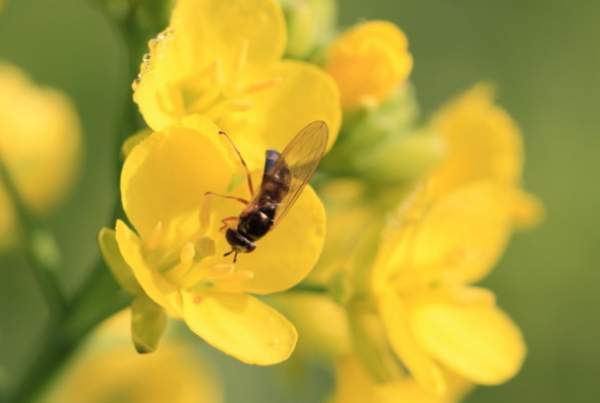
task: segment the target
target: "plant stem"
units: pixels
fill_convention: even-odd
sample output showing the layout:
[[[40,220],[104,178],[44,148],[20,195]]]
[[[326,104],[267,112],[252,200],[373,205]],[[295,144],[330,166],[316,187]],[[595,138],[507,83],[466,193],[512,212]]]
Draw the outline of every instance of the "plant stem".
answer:
[[[127,307],[133,298],[121,290],[112,277],[107,267],[100,261],[96,266],[87,280],[67,307],[55,321],[49,323],[49,328],[44,332],[45,336],[28,371],[22,378],[18,386],[9,397],[11,403],[26,403],[34,401],[46,388],[52,379],[69,360],[85,338],[96,325],[113,314]]]
[[[288,292],[303,292],[308,293],[327,294],[329,293],[329,289],[326,285],[316,284],[300,283],[286,291]]]
[[[60,315],[65,306],[66,302],[60,286],[55,275],[57,272],[57,262],[53,259],[48,257],[58,255],[58,251],[54,250],[50,253],[46,252],[48,248],[56,248],[52,235],[45,229],[32,217],[13,180],[8,169],[0,158],[0,181],[4,186],[11,200],[16,213],[18,226],[23,238],[27,260],[39,285],[47,303],[49,311],[49,316],[51,321],[56,317]]]

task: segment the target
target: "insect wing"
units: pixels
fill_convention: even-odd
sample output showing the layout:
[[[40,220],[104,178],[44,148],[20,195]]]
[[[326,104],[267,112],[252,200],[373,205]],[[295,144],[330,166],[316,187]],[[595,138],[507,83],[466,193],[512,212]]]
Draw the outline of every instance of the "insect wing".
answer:
[[[314,173],[325,152],[328,140],[328,128],[325,122],[321,121],[316,121],[311,123],[301,130],[292,140],[283,151],[272,169],[264,176],[273,177],[281,173],[287,174],[288,169],[291,174],[289,191],[283,199],[278,207],[275,215],[274,226],[284,217],[300,195],[302,191]]]

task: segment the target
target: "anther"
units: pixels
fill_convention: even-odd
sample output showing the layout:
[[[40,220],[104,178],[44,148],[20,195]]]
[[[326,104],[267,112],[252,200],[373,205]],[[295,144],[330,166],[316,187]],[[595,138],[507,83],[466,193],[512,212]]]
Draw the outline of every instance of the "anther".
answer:
[[[241,42],[236,51],[233,67],[232,74],[232,81],[236,80],[243,70],[244,70],[247,58],[248,49],[249,45],[249,41],[245,39],[241,41]]]
[[[278,85],[282,82],[282,78],[281,77],[277,77],[277,78],[270,79],[259,82],[249,85],[245,88],[243,92],[247,94],[253,93],[261,91],[274,87]]]
[[[163,237],[163,229],[162,222],[159,221],[156,225],[147,241],[146,245],[147,251],[151,251],[157,248],[161,241]]]
[[[217,264],[210,267],[207,272],[206,277],[210,279],[215,279],[224,278],[230,276],[234,271],[234,265],[230,264]]]
[[[194,245],[192,243],[188,242],[181,248],[180,255],[180,259],[182,263],[188,263],[192,262],[195,256],[196,252]]]
[[[243,112],[247,111],[252,108],[254,104],[251,102],[239,99],[234,99],[229,101],[228,106],[229,110],[233,112]]]
[[[213,62],[212,67],[211,76],[212,84],[215,86],[220,86],[224,83],[224,79],[222,61],[219,57]]]
[[[245,270],[241,270],[233,273],[229,276],[220,280],[219,284],[221,285],[232,286],[237,285],[246,281],[253,279],[255,274],[251,271]]]
[[[215,243],[211,238],[207,237],[202,237],[195,241],[195,246],[197,254],[196,258],[197,257],[206,257],[214,255],[216,250]]]

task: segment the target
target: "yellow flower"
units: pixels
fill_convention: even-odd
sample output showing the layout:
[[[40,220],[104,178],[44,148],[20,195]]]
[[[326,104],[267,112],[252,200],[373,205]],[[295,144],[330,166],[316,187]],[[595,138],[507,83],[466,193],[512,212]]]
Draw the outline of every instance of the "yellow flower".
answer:
[[[488,182],[474,182],[433,201],[425,188],[420,189],[401,207],[386,229],[373,268],[373,286],[377,307],[393,350],[419,383],[431,391],[442,393],[446,390],[439,363],[468,380],[478,384],[496,384],[504,382],[519,370],[525,354],[525,346],[519,330],[507,316],[495,306],[495,296],[487,290],[468,285],[484,276],[493,266],[508,240],[511,228],[509,199],[503,189]]]
[[[333,403],[395,403],[399,402],[418,403],[451,403],[460,401],[472,389],[472,384],[453,374],[446,372],[446,378],[448,382],[448,391],[442,395],[432,393],[424,389],[410,376],[403,376],[391,382],[383,383],[375,383],[364,370],[357,359],[352,356],[345,356],[338,359],[336,365],[337,380]]]
[[[481,180],[489,180],[505,187],[512,192],[512,211],[515,225],[522,227],[531,227],[540,222],[543,214],[541,203],[533,196],[519,189],[524,161],[522,138],[519,128],[507,112],[493,103],[495,96],[493,88],[486,84],[478,84],[440,111],[434,121],[434,127],[443,137],[447,145],[446,155],[430,174],[435,180],[435,193],[439,195],[449,191],[465,183]]]
[[[83,350],[75,359],[50,392],[42,401],[46,403],[157,403],[161,402],[186,403],[200,402],[207,403],[218,403],[223,401],[222,394],[213,376],[199,358],[191,358],[191,349],[184,341],[169,339],[157,354],[141,356],[131,350],[127,339],[129,316],[127,312],[122,312],[109,319],[96,331]]]
[[[344,109],[352,109],[363,106],[377,105],[390,96],[399,85],[406,80],[413,66],[412,56],[408,51],[408,42],[404,33],[393,24],[385,21],[373,21],[361,24],[347,31],[336,40],[329,50],[329,61],[326,69],[336,81],[340,89],[341,102]]]
[[[355,319],[354,331],[359,355],[373,374],[387,373],[376,361],[369,359],[360,343],[369,337],[369,329],[361,329],[360,315],[368,315],[374,304],[391,348],[418,383],[430,391],[443,395],[448,389],[442,367],[475,384],[496,384],[504,382],[517,373],[525,356],[525,345],[519,330],[506,314],[496,307],[494,295],[490,291],[470,285],[485,277],[499,259],[515,226],[531,225],[539,219],[541,206],[534,197],[526,194],[519,188],[522,165],[522,153],[519,132],[507,113],[493,104],[489,87],[478,86],[447,108],[436,118],[435,127],[443,136],[447,149],[447,156],[425,176],[419,188],[399,208],[386,225],[371,270],[358,268],[354,288],[358,288],[365,273],[371,275],[372,289],[357,293],[348,308]],[[365,310],[352,313],[352,308]]]
[[[313,190],[307,187],[286,217],[274,230],[258,242],[256,252],[239,256],[237,264],[233,265],[231,257],[222,256],[231,249],[220,229],[222,219],[239,215],[244,207],[239,202],[205,194],[209,192],[232,195],[248,199],[250,195],[245,181],[229,190],[232,179],[232,167],[240,164],[230,145],[212,122],[200,116],[184,118],[181,124],[151,135],[134,148],[126,159],[121,176],[121,190],[124,209],[136,233],[120,220],[116,226],[116,241],[122,260],[108,244],[103,246],[104,254],[113,271],[133,271],[116,276],[124,284],[134,276],[143,292],[131,285],[125,288],[142,299],[148,297],[173,317],[184,319],[190,329],[215,347],[245,362],[267,365],[285,360],[293,351],[297,337],[295,329],[283,316],[250,294],[267,294],[284,290],[298,283],[312,268],[319,256],[324,240],[324,210]],[[160,331],[160,317],[140,301],[140,316],[146,312],[159,318],[154,334]],[[254,181],[258,182],[262,170],[250,165],[255,174]],[[102,239],[113,233],[105,231]]]
[[[31,214],[38,217],[46,215],[61,202],[73,181],[80,156],[81,137],[79,121],[74,106],[66,95],[54,89],[36,86],[29,77],[15,67],[4,63],[0,63],[0,140],[0,159],[6,168],[19,195]],[[18,227],[14,207],[5,189],[5,185],[0,181],[0,245],[6,246],[15,242],[15,233]]]
[[[141,73],[135,85],[134,97],[148,125],[155,130],[162,130],[191,114],[200,114],[212,120],[232,137],[249,163],[259,164],[262,160],[264,150],[268,148],[283,149],[297,132],[313,120],[324,120],[330,128],[329,147],[334,142],[341,119],[338,91],[332,79],[317,67],[297,61],[281,60],[286,44],[285,22],[279,5],[273,0],[238,0],[225,2],[206,0],[179,0],[173,12],[169,28],[150,42],[150,51],[141,67]]]

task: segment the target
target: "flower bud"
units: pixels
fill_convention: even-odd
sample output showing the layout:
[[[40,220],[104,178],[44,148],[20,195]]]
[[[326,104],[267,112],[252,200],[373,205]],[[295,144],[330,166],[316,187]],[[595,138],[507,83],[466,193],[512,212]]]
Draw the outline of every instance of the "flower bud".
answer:
[[[294,59],[306,60],[327,42],[328,42],[333,35],[336,19],[336,3],[332,0],[279,0],[285,15],[287,23],[288,39],[286,50],[286,57]]]
[[[27,75],[15,67],[4,63],[0,63],[0,151],[0,160],[16,193],[29,214],[39,217],[48,215],[64,198],[74,179],[80,156],[81,137],[79,120],[71,100],[64,94],[54,89],[36,86]],[[13,197],[10,196],[7,185],[0,180],[0,248],[17,244],[15,235],[19,227]]]
[[[412,69],[413,63],[412,55],[408,51],[408,42],[404,33],[393,24],[385,21],[371,21],[357,26],[347,31],[338,38],[329,49],[326,69],[339,85],[342,107],[346,110],[351,110],[359,108],[369,108],[379,104],[390,96],[398,86],[406,80]]]

